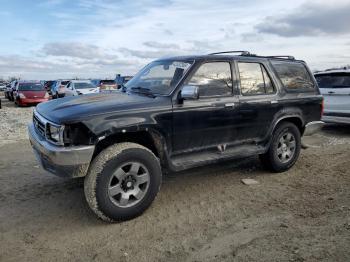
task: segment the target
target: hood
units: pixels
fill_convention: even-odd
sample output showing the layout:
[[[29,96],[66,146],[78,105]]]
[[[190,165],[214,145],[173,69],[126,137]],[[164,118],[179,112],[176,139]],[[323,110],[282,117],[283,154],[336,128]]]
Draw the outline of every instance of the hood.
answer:
[[[27,98],[33,99],[34,98],[44,98],[44,97],[46,93],[47,92],[42,90],[40,91],[18,91],[18,93],[22,93]]]
[[[65,124],[78,122],[96,115],[107,114],[127,110],[129,111],[134,109],[136,110],[142,108],[149,108],[157,105],[157,101],[165,98],[159,97],[155,98],[141,95],[118,92],[119,93],[104,93],[90,94],[82,96],[74,96],[52,100],[48,102],[39,104],[36,109],[38,113],[50,121],[60,124]]]
[[[97,93],[99,90],[98,88],[87,88],[85,89],[76,89],[78,93],[85,94]]]

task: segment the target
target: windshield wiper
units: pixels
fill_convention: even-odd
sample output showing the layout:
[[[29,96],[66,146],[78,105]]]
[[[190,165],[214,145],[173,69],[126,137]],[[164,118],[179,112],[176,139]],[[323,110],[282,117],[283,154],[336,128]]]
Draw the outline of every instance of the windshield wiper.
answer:
[[[148,92],[150,92],[152,91],[148,88],[140,87],[141,86],[137,87],[132,87],[129,89],[133,90],[142,91]]]
[[[135,93],[143,94],[148,95],[154,97],[155,97],[155,96],[149,88],[141,87],[131,87],[130,90],[131,90]]]

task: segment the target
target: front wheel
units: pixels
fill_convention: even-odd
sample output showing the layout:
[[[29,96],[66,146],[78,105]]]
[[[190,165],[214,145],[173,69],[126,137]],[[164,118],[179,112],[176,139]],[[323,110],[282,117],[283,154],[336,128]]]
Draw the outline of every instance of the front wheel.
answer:
[[[263,165],[269,169],[274,172],[283,172],[289,169],[294,165],[298,158],[300,153],[301,145],[301,137],[299,129],[292,123],[286,122],[278,126],[276,130],[274,131],[271,143],[268,152],[260,156],[260,159]]]
[[[151,204],[155,198],[160,188],[162,175],[159,161],[155,155],[148,149],[140,145],[133,143],[119,143],[111,146],[102,151],[93,161],[84,182],[85,197],[91,209],[103,220],[111,222],[128,220],[136,217],[142,214]]]

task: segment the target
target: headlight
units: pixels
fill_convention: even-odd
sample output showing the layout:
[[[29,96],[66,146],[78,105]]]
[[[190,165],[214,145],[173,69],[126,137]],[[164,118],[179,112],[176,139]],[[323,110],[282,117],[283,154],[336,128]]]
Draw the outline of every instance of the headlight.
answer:
[[[19,98],[24,99],[26,98],[24,94],[23,93],[19,93]]]
[[[58,126],[48,123],[47,125],[48,135],[47,133],[48,138],[54,142],[55,143],[59,144],[63,144],[63,136],[64,126]]]

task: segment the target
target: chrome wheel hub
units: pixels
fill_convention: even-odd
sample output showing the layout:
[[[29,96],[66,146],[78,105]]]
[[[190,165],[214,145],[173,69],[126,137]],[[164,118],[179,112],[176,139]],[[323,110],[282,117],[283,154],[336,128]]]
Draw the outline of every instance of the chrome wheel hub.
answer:
[[[277,148],[277,155],[279,159],[282,163],[286,163],[290,161],[293,157],[295,153],[296,146],[296,142],[295,138],[293,134],[289,132],[285,132],[280,138],[279,141]]]
[[[109,182],[108,191],[108,195],[110,199],[116,206],[121,207],[130,207],[135,205],[141,201],[145,195],[148,189],[150,181],[150,176],[148,171],[146,167],[142,164],[138,162],[128,162],[118,167],[114,172]]]

